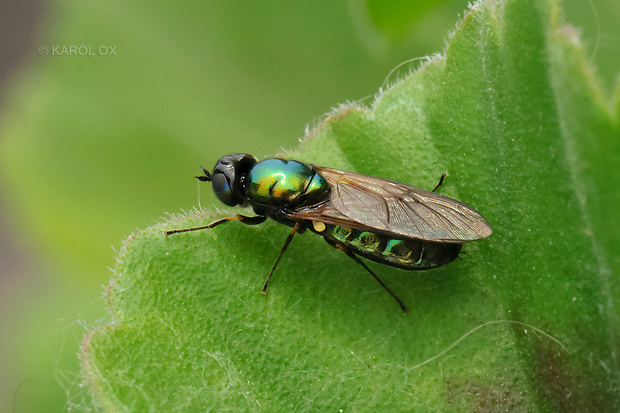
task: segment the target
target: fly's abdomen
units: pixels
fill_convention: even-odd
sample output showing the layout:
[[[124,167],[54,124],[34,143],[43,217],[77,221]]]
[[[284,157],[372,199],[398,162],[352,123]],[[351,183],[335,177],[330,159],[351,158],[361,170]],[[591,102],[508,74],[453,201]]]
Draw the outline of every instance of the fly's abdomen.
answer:
[[[327,225],[322,234],[328,241],[334,241],[343,245],[356,254],[377,262],[408,270],[423,270],[438,267],[453,261],[459,253],[463,244],[457,243],[441,243],[412,239],[396,239],[383,234],[353,229],[341,226]]]

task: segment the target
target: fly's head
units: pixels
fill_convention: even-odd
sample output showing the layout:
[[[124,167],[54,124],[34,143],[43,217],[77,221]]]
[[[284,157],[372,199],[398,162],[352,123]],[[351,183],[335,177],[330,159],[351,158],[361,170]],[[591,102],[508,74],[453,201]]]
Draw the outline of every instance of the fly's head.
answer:
[[[246,204],[245,191],[245,179],[250,170],[259,161],[253,156],[248,154],[238,153],[234,153],[221,157],[218,161],[215,166],[212,173],[202,168],[204,175],[195,177],[204,182],[211,182],[213,190],[218,199],[225,204],[231,206],[242,205]]]

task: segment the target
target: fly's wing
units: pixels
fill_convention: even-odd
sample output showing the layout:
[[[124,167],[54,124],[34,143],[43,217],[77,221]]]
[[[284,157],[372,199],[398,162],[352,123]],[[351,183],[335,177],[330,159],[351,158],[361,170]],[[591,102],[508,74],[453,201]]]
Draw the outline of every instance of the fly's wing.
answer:
[[[472,208],[454,199],[394,181],[313,165],[317,172],[327,180],[331,187],[331,196],[329,202],[314,206],[303,207],[289,214],[293,217],[317,221],[359,229],[370,229],[399,237],[412,238],[430,241],[451,242],[466,242],[488,237],[491,233],[491,228],[485,218]]]

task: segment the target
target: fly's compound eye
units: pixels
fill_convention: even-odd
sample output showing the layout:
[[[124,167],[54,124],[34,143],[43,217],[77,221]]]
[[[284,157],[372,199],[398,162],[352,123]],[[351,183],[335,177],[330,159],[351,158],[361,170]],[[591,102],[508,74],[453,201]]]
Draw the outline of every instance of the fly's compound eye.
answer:
[[[251,155],[235,153],[222,157],[215,166],[212,179],[212,187],[214,192],[220,201],[227,205],[231,206],[242,205],[246,202],[244,192],[245,192],[243,182],[244,178],[252,167],[258,160]]]
[[[224,173],[219,173],[215,172],[213,176],[212,181],[212,188],[215,194],[221,202],[225,204],[230,206],[234,206],[238,204],[234,198],[233,191],[227,177]]]

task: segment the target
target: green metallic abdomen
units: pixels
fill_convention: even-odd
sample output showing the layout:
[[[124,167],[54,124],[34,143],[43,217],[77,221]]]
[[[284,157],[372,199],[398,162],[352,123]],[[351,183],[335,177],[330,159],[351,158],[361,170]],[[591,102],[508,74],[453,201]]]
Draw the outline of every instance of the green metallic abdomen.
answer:
[[[315,203],[327,198],[330,192],[330,187],[326,180],[321,176],[309,165],[297,161],[277,159],[273,158],[257,163],[249,172],[246,184],[246,196],[252,201],[261,205],[278,206],[295,206],[307,203]]]
[[[459,253],[463,244],[457,243],[442,243],[426,241],[415,239],[396,239],[383,234],[366,231],[362,231],[341,226],[327,225],[325,231],[321,233],[325,238],[340,243],[357,254],[376,262],[408,270],[423,270],[438,267],[453,261]]]

